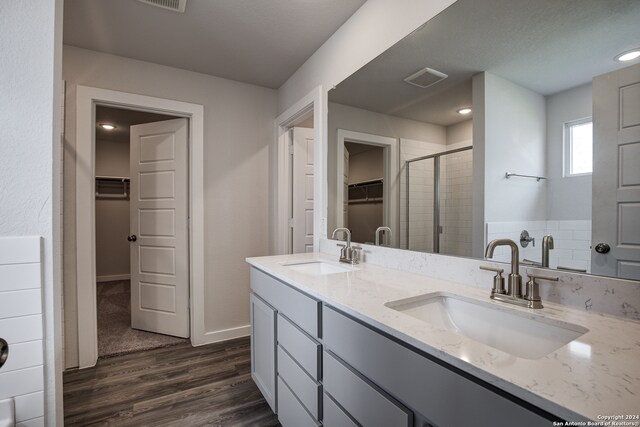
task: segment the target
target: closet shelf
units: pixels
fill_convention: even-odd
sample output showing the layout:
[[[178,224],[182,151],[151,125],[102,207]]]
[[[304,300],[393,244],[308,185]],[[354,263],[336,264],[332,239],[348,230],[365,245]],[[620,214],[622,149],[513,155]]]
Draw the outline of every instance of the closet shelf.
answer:
[[[104,176],[95,176],[95,193],[96,199],[129,199],[130,177]]]
[[[382,185],[383,183],[383,178],[378,178],[380,179],[377,179],[362,181],[348,184],[348,188],[353,188],[369,186],[378,185]]]
[[[383,198],[381,197],[376,197],[372,198],[368,198],[358,199],[348,200],[348,205],[355,204],[374,204],[383,203]]]

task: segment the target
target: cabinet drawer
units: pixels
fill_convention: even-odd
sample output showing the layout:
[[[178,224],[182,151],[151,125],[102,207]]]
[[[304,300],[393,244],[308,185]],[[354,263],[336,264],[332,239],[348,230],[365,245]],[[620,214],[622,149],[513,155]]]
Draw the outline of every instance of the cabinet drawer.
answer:
[[[360,323],[325,305],[323,309],[323,342],[326,347],[355,369],[418,413],[429,419],[432,424],[443,426],[473,425],[512,426],[512,420],[518,420],[519,427],[549,425],[555,418],[526,404],[531,410],[506,394],[495,392],[465,374],[459,373],[436,361],[384,336],[371,328]],[[333,396],[324,380],[325,388]],[[327,376],[326,370],[322,375]]]
[[[281,424],[285,427],[316,427],[320,426],[304,408],[300,402],[296,398],[292,392],[282,379],[283,378],[278,377],[278,418]]]
[[[304,371],[289,355],[282,347],[278,346],[278,374],[286,383],[295,396],[296,396],[313,416],[317,419],[319,418],[320,400],[321,386],[308,376]]]
[[[323,358],[323,384],[326,391],[360,424],[366,426],[410,426],[412,422],[412,414],[378,390],[329,353],[324,351]]]
[[[325,393],[323,395],[323,425],[329,427],[358,427],[356,423],[348,417],[340,407],[336,404],[334,400]]]
[[[320,325],[319,318],[320,303],[312,298],[298,291],[278,280],[252,267],[250,272],[251,276],[251,289],[267,302],[279,311],[283,313],[303,330],[315,338],[319,338],[319,329]]]
[[[320,354],[321,348],[320,344],[303,332],[280,314],[278,314],[277,322],[278,338],[278,343],[303,367],[306,372],[316,380],[320,380]]]

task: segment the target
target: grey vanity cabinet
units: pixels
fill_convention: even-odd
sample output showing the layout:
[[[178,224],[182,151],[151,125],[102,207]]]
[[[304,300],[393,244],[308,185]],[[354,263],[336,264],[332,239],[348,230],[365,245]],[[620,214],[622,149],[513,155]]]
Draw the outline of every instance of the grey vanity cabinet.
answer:
[[[330,370],[336,369],[328,365],[327,355],[333,356],[333,360],[340,360],[343,366],[348,366],[413,411],[416,418],[431,425],[443,427],[454,426],[490,425],[495,427],[516,425],[526,427],[549,426],[555,418],[496,390],[491,390],[465,374],[457,372],[442,362],[419,353],[326,305],[322,311],[325,358],[324,385],[327,392],[349,412],[348,407],[332,393],[333,387],[329,384]],[[376,407],[392,408],[389,402],[376,401]],[[350,404],[359,410],[367,402],[363,401]],[[346,376],[344,369],[334,361],[330,363],[342,370],[341,378]],[[402,406],[397,406],[395,417],[401,416]],[[351,414],[358,421],[358,414]]]
[[[250,301],[251,343],[251,372],[252,378],[262,393],[272,410],[276,413],[276,366],[275,361],[276,355],[275,351],[276,335],[276,310],[254,294],[250,294]]]
[[[370,426],[485,426],[549,426],[556,418],[455,368],[331,307],[252,267],[251,275],[252,377],[284,427],[317,426],[335,427]]]
[[[252,336],[252,376],[272,408],[277,414],[282,425],[286,427],[311,426],[318,426],[322,417],[321,353],[321,346],[318,341],[320,322],[320,302],[296,290],[263,272],[251,268]],[[258,323],[266,322],[267,326]]]

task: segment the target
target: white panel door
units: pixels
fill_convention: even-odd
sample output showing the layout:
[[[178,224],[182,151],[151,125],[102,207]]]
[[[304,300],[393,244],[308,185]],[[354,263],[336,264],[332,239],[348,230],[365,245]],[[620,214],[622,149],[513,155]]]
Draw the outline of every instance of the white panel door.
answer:
[[[592,273],[597,274],[640,280],[640,65],[636,65],[593,78],[593,118],[594,140],[593,159],[592,262]],[[610,249],[609,253],[597,253],[596,248],[600,243],[609,245]]]
[[[133,328],[153,332],[182,337],[189,337],[189,279],[188,256],[188,143],[188,120],[183,118],[132,126],[130,134],[130,163],[131,191],[130,198],[131,250],[131,316]]]
[[[293,135],[293,245],[293,253],[298,253],[313,252],[313,227],[314,191],[313,185],[314,163],[314,148],[313,129],[303,128],[293,128]]]

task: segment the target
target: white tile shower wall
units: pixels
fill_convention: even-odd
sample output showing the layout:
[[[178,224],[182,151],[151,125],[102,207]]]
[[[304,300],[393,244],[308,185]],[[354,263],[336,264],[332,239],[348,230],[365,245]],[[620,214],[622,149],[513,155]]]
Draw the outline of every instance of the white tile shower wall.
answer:
[[[540,286],[540,292],[543,300],[593,312],[640,320],[640,281],[620,279],[558,271],[554,273],[559,277],[559,281],[552,284],[543,281]],[[368,245],[361,245],[363,249],[363,262],[417,274],[451,281],[486,290],[488,296],[492,281],[492,273],[480,270],[479,265],[487,265],[507,269],[509,267],[503,263],[492,262],[476,259],[449,256]],[[322,238],[320,242],[320,251],[339,258],[339,250],[334,241]],[[543,270],[521,266],[520,273],[526,281],[527,272],[548,274],[548,270]]]
[[[401,138],[400,143],[400,160],[401,164],[400,177],[400,247],[415,250],[433,250],[433,160],[413,162],[409,168],[410,172],[409,182],[410,192],[409,223],[407,223],[407,190],[406,161],[412,159],[446,150],[446,145]],[[411,238],[407,242],[407,224],[411,232]]]
[[[471,256],[472,220],[472,150],[468,150],[443,156],[440,160],[441,180],[440,193],[441,209],[441,224],[443,231],[440,236],[440,254],[463,256]]]
[[[0,370],[0,400],[11,398],[15,400],[16,418],[16,426],[31,426],[44,425],[44,399],[43,352],[42,284],[41,261],[41,237],[0,237],[0,336],[9,343],[9,356],[6,363]]]
[[[554,239],[554,249],[549,252],[549,266],[554,268],[561,267],[591,271],[591,220],[568,220],[556,221],[550,220],[545,221],[487,222],[486,236],[487,242],[500,238],[505,238],[513,240],[519,243],[520,234],[523,230],[527,230],[531,237],[535,238],[535,246],[529,244],[525,249],[519,245],[520,255],[520,260],[526,259],[536,262],[541,262],[542,254],[542,236],[551,235]],[[494,258],[499,261],[507,262],[510,258],[509,250],[505,247],[497,248]]]

